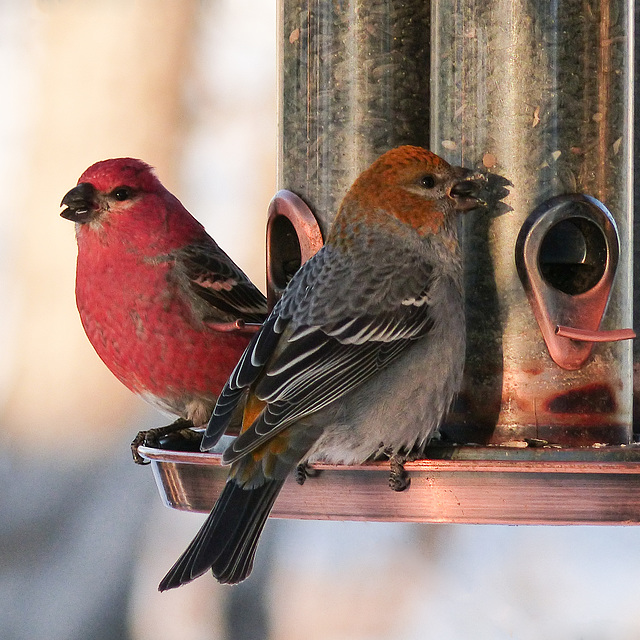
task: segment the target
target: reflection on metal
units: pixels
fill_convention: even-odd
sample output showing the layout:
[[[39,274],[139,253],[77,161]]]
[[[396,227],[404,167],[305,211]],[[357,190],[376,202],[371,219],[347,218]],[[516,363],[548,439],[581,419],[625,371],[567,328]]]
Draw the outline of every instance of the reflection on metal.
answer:
[[[299,267],[317,252],[323,245],[322,235],[315,217],[303,200],[291,191],[279,190],[269,204],[267,226],[267,296],[270,309],[279,298],[290,280]]]
[[[330,520],[356,520],[511,524],[640,524],[640,448],[629,446],[572,449],[496,447],[433,448],[428,459],[405,464],[412,483],[406,491],[398,493],[388,488],[389,465],[383,461],[356,466],[313,465],[320,472],[300,486],[291,477],[285,484],[272,512],[273,517]],[[140,454],[150,460],[161,496],[167,506],[186,511],[209,512],[226,481],[228,470],[220,465],[220,454],[188,453],[140,447]]]
[[[515,256],[517,270],[550,354],[555,363],[567,370],[579,369],[590,356],[593,342],[626,339],[633,336],[627,333],[598,332],[608,302],[619,258],[619,239],[615,221],[604,205],[594,198],[580,194],[570,194],[551,198],[535,209],[523,224],[516,243]],[[567,327],[575,332],[570,335],[558,327]]]

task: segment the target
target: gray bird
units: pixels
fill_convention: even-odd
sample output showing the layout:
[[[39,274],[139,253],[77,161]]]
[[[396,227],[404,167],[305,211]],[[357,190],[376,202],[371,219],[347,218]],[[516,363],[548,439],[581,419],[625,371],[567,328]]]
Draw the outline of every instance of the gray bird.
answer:
[[[232,423],[241,421],[241,433],[223,454],[223,463],[232,465],[225,488],[198,534],[159,585],[161,591],[185,584],[210,569],[221,583],[239,583],[250,574],[260,534],[286,477],[302,462],[359,463],[383,453],[395,458],[423,449],[440,424],[461,384],[465,350],[461,252],[457,236],[457,214],[485,205],[478,197],[484,176],[450,164],[424,148],[405,146],[388,151],[359,176],[342,202],[324,247],[297,272],[261,329],[248,346],[219,397],[202,444],[203,451],[211,449]]]

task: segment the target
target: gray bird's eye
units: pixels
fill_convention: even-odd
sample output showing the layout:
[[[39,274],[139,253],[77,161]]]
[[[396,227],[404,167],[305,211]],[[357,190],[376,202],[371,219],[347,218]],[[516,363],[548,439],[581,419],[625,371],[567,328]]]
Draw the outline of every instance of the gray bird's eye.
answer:
[[[420,178],[419,182],[421,186],[425,188],[430,189],[434,188],[436,184],[436,178],[432,174],[428,174]]]

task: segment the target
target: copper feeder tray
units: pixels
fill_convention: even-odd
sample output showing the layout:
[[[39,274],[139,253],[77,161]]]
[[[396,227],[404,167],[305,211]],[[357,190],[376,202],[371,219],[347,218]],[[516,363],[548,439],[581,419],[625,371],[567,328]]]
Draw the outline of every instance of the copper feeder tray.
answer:
[[[360,466],[312,465],[319,472],[300,487],[292,477],[285,484],[272,512],[276,518],[494,524],[574,524],[627,525],[640,523],[640,446],[630,445],[571,449],[540,447],[517,448],[505,446],[484,447],[470,446],[434,446],[429,449],[429,458],[405,464],[412,483],[406,491],[399,493],[388,488],[389,466],[386,462],[368,463]],[[141,447],[139,453],[151,463],[160,494],[167,506],[186,511],[209,512],[226,481],[227,468],[220,465],[221,453],[196,453]]]

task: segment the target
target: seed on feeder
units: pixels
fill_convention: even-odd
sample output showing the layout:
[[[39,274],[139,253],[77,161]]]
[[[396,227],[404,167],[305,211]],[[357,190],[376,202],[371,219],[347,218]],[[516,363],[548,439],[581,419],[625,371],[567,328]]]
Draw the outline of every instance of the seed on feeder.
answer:
[[[483,156],[482,161],[483,165],[488,169],[495,167],[497,163],[497,159],[495,155],[491,153],[485,153]]]
[[[533,118],[532,127],[536,127],[540,122],[540,116],[539,118],[540,110],[540,106],[536,107],[533,114]]]
[[[620,137],[613,143],[612,147],[614,155],[618,155],[622,141],[622,137]]]
[[[549,441],[543,439],[535,438],[525,438],[525,442],[527,443],[529,447],[545,447],[549,445]]]
[[[526,448],[530,445],[525,441],[515,440],[510,440],[503,443],[502,442],[502,446],[508,447],[511,448]]]
[[[300,35],[300,30],[301,29],[297,28],[290,33],[289,40],[290,43],[293,44],[299,39]]]
[[[450,150],[454,150],[457,148],[457,144],[455,141],[451,140],[444,140],[441,142],[441,146],[445,149]]]

